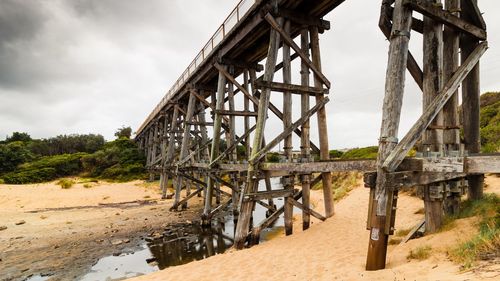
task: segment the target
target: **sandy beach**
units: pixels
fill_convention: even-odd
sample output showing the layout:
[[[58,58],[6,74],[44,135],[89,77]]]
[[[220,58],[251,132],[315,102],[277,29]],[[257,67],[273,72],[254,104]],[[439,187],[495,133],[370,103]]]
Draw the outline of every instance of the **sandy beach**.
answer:
[[[32,274],[51,274],[51,280],[73,280],[87,271],[99,258],[119,252],[125,248],[132,248],[140,243],[142,238],[156,232],[161,232],[168,223],[184,222],[198,217],[198,199],[190,200],[195,205],[183,212],[169,212],[173,200],[159,200],[160,196],[157,186],[138,181],[126,183],[91,183],[92,188],[86,188],[81,184],[77,184],[69,189],[62,189],[56,182],[30,185],[0,185],[0,204],[2,208],[0,218],[0,226],[8,227],[0,232],[0,280],[23,280]]]
[[[412,240],[402,245],[394,245],[389,247],[387,269],[368,273],[364,268],[369,234],[365,227],[368,190],[360,185],[352,191],[350,195],[336,204],[336,213],[334,217],[322,223],[314,223],[309,230],[286,237],[280,237],[264,244],[240,251],[234,251],[184,265],[171,268],[133,279],[134,281],[173,280],[345,280],[497,280],[500,268],[492,261],[480,264],[476,269],[463,272],[459,265],[450,261],[446,253],[449,248],[471,237],[476,231],[473,225],[476,218],[459,219],[456,223],[456,227],[450,230]],[[396,229],[412,228],[424,216],[418,212],[423,206],[423,202],[417,198],[402,194],[399,199]],[[408,260],[407,256],[410,250],[421,246],[432,246],[431,257],[422,261]],[[487,187],[485,191],[500,194],[500,178],[491,176],[487,178]],[[317,211],[322,211],[319,203]]]

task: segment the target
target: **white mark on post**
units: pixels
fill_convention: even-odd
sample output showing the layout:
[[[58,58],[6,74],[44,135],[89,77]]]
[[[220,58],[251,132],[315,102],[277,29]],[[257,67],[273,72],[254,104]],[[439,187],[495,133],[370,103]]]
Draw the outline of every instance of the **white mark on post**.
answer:
[[[372,228],[371,235],[371,240],[376,241],[380,240],[379,239],[379,228]]]

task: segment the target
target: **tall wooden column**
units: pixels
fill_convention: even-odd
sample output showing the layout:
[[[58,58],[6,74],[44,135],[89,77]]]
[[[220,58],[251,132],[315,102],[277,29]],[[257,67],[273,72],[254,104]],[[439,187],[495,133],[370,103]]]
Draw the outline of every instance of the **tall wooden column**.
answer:
[[[432,103],[442,87],[443,53],[443,25],[424,15],[423,46],[423,112]],[[424,186],[424,202],[425,210],[426,232],[432,233],[438,230],[442,223],[444,214],[443,205],[444,196],[443,183],[437,183]],[[443,112],[441,111],[435,118],[423,136],[423,143],[425,152],[443,152]],[[428,0],[426,1],[435,5],[440,4],[440,0]]]
[[[302,126],[301,145],[301,162],[310,162],[310,123],[308,119]],[[305,208],[310,208],[310,183],[311,177],[308,173],[301,176],[302,194],[302,202]],[[310,82],[310,72],[307,64],[303,61],[301,61],[301,85],[309,87]],[[307,29],[303,29],[301,32],[301,49],[307,57],[309,55],[309,33]],[[310,95],[306,93],[301,95],[301,115],[305,115],[310,106]],[[308,229],[310,225],[310,216],[308,212],[302,211],[303,225],[303,230]]]
[[[480,72],[479,61],[473,69],[462,83],[462,114],[465,148],[469,154],[479,153],[481,148],[480,139]],[[483,196],[484,175],[470,175],[467,177],[468,181],[468,195],[470,199],[475,200],[479,199]],[[462,63],[467,59],[479,44],[478,40],[468,35],[464,35],[460,42],[461,52],[461,59]],[[472,15],[473,11],[469,10],[462,10],[461,17],[468,22],[472,22]],[[462,6],[464,8],[466,0],[461,0]],[[476,3],[477,3],[477,0],[468,0]]]
[[[264,130],[267,117],[267,111],[270,101],[270,88],[264,88],[259,99],[256,127],[252,147],[251,160],[258,153],[261,148],[264,135]],[[235,242],[234,244],[237,249],[242,249],[248,235],[251,215],[254,205],[254,201],[247,201],[243,200],[240,210],[235,236]],[[263,76],[263,82],[272,82],[274,76],[280,39],[280,35],[275,29],[271,29],[270,36],[270,40],[265,68],[265,72]],[[245,194],[253,192],[257,189],[258,183],[259,181],[257,173],[258,169],[258,162],[256,163],[249,163],[249,166],[247,174],[247,182],[242,193]]]
[[[283,126],[284,130],[292,125],[292,100],[291,93],[286,90],[283,94]],[[282,71],[283,75],[283,83],[287,84],[291,84],[291,69],[290,46],[284,43],[282,47],[283,63]],[[293,205],[288,201],[294,197],[290,196],[284,199],[284,214],[285,234],[288,235],[292,234],[293,230]],[[288,135],[284,140],[284,154],[287,162],[292,162],[292,135]],[[283,179],[285,189],[293,189],[294,183],[294,176],[285,176]],[[290,32],[291,24],[289,20],[284,21],[284,31],[290,36]]]
[[[187,110],[184,121],[184,128],[180,151],[179,155],[179,159],[184,159],[188,154],[188,148],[190,141],[190,136],[191,124],[195,109],[196,105],[196,99],[195,95],[190,92],[189,95],[189,99],[188,103]],[[176,178],[176,184],[175,199],[173,207],[175,210],[180,200],[180,195],[182,187],[183,179],[179,174]],[[187,183],[186,190],[186,195],[190,195],[190,189],[189,187],[190,183]],[[183,204],[182,208],[187,208],[187,201]]]
[[[222,126],[222,115],[217,110],[224,110],[224,99],[226,84],[226,79],[225,75],[221,72],[219,72],[218,79],[218,84],[216,100],[211,101],[216,103],[215,107],[216,109],[214,119],[213,135],[211,148],[210,155],[210,163],[214,161],[217,157],[219,153],[220,134]],[[208,177],[207,187],[207,191],[205,197],[205,202],[204,209],[202,217],[202,225],[209,225],[209,215],[211,210],[214,185],[215,185],[214,180],[210,177]],[[227,70],[227,66],[222,66],[226,72]]]
[[[382,121],[377,162],[377,179],[375,191],[371,193],[373,196],[370,206],[374,209],[370,210],[372,215],[369,219],[370,235],[366,266],[366,270],[376,270],[385,268],[389,231],[387,231],[387,223],[390,223],[390,218],[392,211],[394,196],[394,187],[390,186],[386,183],[386,174],[382,167],[385,160],[397,143],[399,125],[403,96],[408,53],[408,49],[412,19],[412,11],[403,5],[403,0],[396,0],[393,15],[393,25],[390,40],[388,64],[386,76],[385,93],[383,106]]]
[[[459,100],[458,99],[458,90],[457,90],[443,108],[443,122],[444,130],[443,139],[444,147],[450,156],[449,152],[454,151],[460,151],[460,145],[458,109]],[[459,63],[459,42],[460,34],[454,29],[445,25],[443,35],[443,84],[449,81],[453,74],[458,69]],[[445,199],[445,212],[451,215],[458,214],[461,194],[458,188],[459,181],[451,181],[446,183],[446,184],[450,191],[449,197]],[[460,16],[460,0],[445,0],[445,9],[456,16]]]
[[[318,111],[317,116],[320,147],[320,160],[329,160],[329,153],[328,134],[326,110],[326,107],[321,107]],[[325,215],[327,218],[333,216],[334,212],[333,199],[333,192],[331,182],[331,172],[322,173],[323,190],[325,209]],[[310,39],[312,59],[313,65],[321,72],[321,61],[319,41],[318,28],[317,26],[310,26]],[[323,86],[321,79],[315,74],[314,77],[314,86],[317,88],[322,88]],[[320,103],[325,98],[323,94],[316,94],[316,103]]]

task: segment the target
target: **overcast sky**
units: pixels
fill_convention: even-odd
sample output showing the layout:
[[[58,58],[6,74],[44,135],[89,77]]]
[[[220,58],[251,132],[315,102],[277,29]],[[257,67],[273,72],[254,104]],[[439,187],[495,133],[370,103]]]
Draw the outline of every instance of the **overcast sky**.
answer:
[[[99,133],[112,140],[115,129],[124,125],[137,129],[142,122],[238,2],[234,0],[119,0],[43,0],[0,0],[0,140],[14,131],[25,131],[38,138],[74,133]],[[380,0],[348,0],[325,18],[332,22],[332,29],[321,36],[323,70],[332,83],[331,100],[327,107],[329,122],[330,148],[341,148],[376,144],[379,132],[387,57],[388,43],[377,27]],[[482,91],[500,90],[500,19],[498,15],[500,2],[496,0],[480,0],[480,7],[487,22],[490,47],[482,61]],[[405,133],[421,112],[421,94],[408,75],[408,80],[403,108],[401,134]],[[411,44],[416,56],[420,58],[421,36],[414,33]]]

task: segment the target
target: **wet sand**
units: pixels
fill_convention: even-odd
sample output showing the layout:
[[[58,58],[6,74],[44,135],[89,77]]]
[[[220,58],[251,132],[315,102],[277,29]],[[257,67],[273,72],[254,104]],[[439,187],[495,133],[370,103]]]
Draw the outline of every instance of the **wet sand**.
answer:
[[[133,248],[142,242],[141,237],[147,236],[156,231],[160,232],[167,224],[192,220],[198,217],[200,201],[197,197],[190,201],[195,205],[184,212],[169,212],[172,200],[161,200],[157,186],[146,184],[140,181],[125,183],[93,183],[91,188],[84,188],[82,184],[77,184],[69,189],[63,189],[54,183],[30,185],[0,185],[0,227],[4,226],[8,228],[0,231],[0,280],[22,280],[30,275],[53,274],[50,280],[73,280],[87,271],[99,258],[117,253],[126,248]]]

